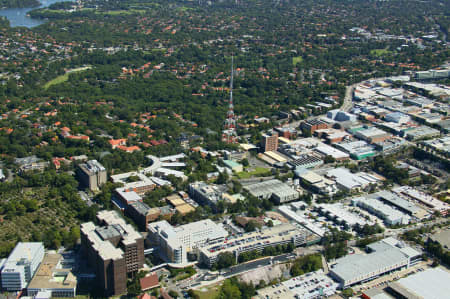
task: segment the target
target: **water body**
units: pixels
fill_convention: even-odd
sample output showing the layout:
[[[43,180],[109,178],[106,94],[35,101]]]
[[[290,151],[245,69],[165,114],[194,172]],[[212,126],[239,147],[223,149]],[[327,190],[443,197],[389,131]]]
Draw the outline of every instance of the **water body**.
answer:
[[[38,0],[41,2],[41,6],[37,7],[19,8],[0,9],[0,16],[6,17],[9,21],[11,27],[19,27],[19,26],[31,28],[42,24],[46,22],[46,20],[40,19],[34,19],[28,16],[27,15],[29,11],[39,8],[46,7],[57,2],[69,1],[71,0]]]

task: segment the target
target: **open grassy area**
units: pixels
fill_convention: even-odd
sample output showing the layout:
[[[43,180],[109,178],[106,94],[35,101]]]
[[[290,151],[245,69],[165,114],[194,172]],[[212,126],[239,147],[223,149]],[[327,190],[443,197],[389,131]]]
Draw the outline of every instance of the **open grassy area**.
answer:
[[[200,299],[213,299],[218,295],[220,287],[220,284],[216,284],[200,289],[201,290],[196,290],[193,292],[198,295]]]
[[[140,14],[145,13],[146,10],[144,9],[130,9],[128,10],[119,10],[101,11],[96,11],[96,14],[113,15],[111,16],[118,15],[123,15]]]
[[[373,49],[375,50],[371,50],[370,53],[372,55],[378,56],[382,56],[392,53],[389,50],[385,49]]]
[[[294,66],[297,64],[302,62],[303,60],[304,59],[300,56],[296,56],[298,57],[293,57],[292,60],[292,62]]]
[[[69,70],[64,74],[57,77],[51,80],[44,85],[44,89],[47,89],[53,85],[59,84],[67,81],[69,77],[70,72],[71,73],[84,71],[91,68],[90,66],[85,66],[87,67],[82,67]]]
[[[270,172],[270,170],[266,168],[260,167],[256,167],[253,171],[249,172],[242,172],[235,174],[241,179],[246,179],[250,178],[254,176],[261,176],[268,175]]]

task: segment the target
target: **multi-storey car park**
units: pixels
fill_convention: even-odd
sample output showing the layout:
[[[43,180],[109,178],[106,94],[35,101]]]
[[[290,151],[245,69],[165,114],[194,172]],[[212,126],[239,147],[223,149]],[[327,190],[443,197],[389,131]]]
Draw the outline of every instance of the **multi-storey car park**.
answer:
[[[319,236],[304,228],[291,224],[287,223],[264,229],[259,232],[254,232],[244,233],[235,237],[230,237],[222,242],[202,247],[199,251],[199,262],[209,267],[211,267],[217,260],[220,253],[229,252],[233,253],[236,259],[244,252],[255,250],[262,251],[265,247],[287,244],[292,244],[296,247],[303,245],[312,244],[320,240]]]

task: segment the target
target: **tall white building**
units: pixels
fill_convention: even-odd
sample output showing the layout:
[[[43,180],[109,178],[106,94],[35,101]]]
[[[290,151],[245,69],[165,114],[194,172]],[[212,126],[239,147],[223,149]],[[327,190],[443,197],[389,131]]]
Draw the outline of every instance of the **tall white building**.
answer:
[[[175,227],[174,227],[164,220],[162,221],[151,223],[148,226],[149,235],[148,236],[151,245],[158,248],[163,258],[172,263],[187,263],[187,253],[205,245],[221,242],[228,236],[228,232],[219,224],[214,223],[211,219],[207,219]]]
[[[14,249],[8,258],[1,272],[1,283],[3,289],[9,292],[19,291],[27,287],[28,283],[30,282],[43,259],[45,251],[43,243],[37,242],[31,242],[25,243],[19,242]]]

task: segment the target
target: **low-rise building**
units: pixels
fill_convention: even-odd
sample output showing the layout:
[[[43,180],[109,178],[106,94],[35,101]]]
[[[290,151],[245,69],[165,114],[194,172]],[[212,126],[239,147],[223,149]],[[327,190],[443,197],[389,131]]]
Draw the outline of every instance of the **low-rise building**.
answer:
[[[334,180],[339,188],[346,191],[360,191],[366,188],[372,184],[377,184],[381,181],[379,177],[370,174],[365,172],[353,173],[349,170],[345,168],[339,167],[341,168],[336,168],[331,170],[327,172],[326,176],[331,179]]]
[[[243,170],[243,165],[234,161],[230,160],[223,160],[224,165],[228,168],[234,172],[242,172]]]
[[[265,198],[266,199],[273,198],[277,203],[282,203],[298,199],[299,195],[299,192],[295,190],[290,187],[285,183],[284,183],[279,180],[274,179],[258,183],[244,186],[244,189],[248,191],[252,195],[256,197],[261,199]]]
[[[289,161],[288,164],[292,166],[293,168],[298,169],[304,168],[305,169],[313,168],[321,165],[325,162],[324,161],[316,156],[309,154],[305,154],[298,156],[294,159]]]
[[[373,156],[376,154],[375,149],[375,147],[362,140],[358,141],[344,142],[335,144],[336,147],[341,150],[347,153],[354,159],[358,160],[362,160]]]
[[[295,173],[301,180],[304,186],[312,190],[313,191],[321,194],[330,195],[336,194],[338,192],[338,188],[335,182],[324,177],[312,171],[302,169],[300,170],[296,170]]]
[[[382,142],[392,137],[393,136],[389,134],[384,131],[374,127],[368,127],[370,128],[366,128],[359,130],[357,130],[354,134],[354,136],[360,139],[364,140],[370,144],[378,142]]]
[[[358,197],[352,199],[352,204],[364,209],[375,215],[384,221],[388,225],[408,224],[411,219],[408,215],[393,207],[389,205],[385,204],[381,201],[375,198],[369,197]]]
[[[52,297],[76,297],[77,278],[71,273],[71,268],[65,268],[65,264],[66,264],[62,255],[55,253],[47,253],[41,263],[35,275],[27,287],[27,296],[35,296],[40,292],[49,292]]]

